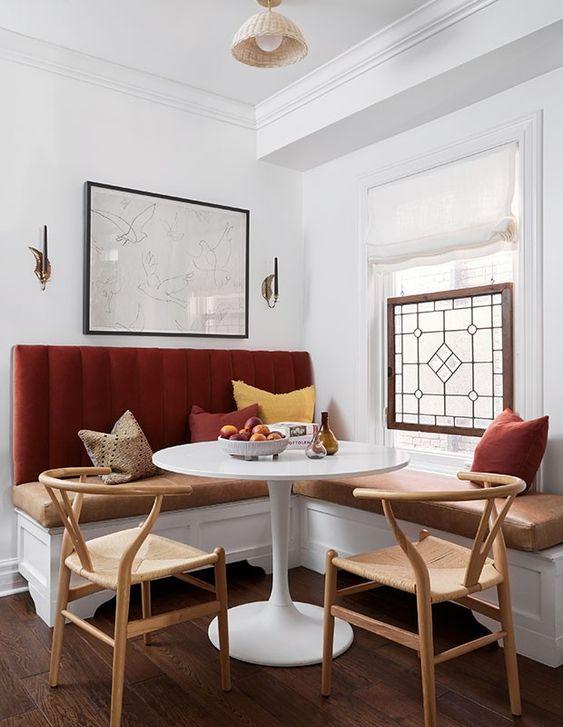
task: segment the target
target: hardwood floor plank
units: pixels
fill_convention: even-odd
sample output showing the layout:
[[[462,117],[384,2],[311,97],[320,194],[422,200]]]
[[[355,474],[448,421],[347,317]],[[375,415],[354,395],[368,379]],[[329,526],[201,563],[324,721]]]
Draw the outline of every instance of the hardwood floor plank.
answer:
[[[49,723],[41,712],[37,709],[33,709],[29,711],[19,715],[2,720],[0,720],[0,727],[49,727]]]
[[[29,628],[14,628],[13,622],[4,622],[0,621],[0,653],[9,656],[10,669],[14,676],[19,677],[31,676],[48,670],[49,666],[50,655],[47,649]]]
[[[49,686],[47,673],[24,678],[22,682],[30,697],[52,727],[67,727],[71,725],[80,725],[80,727],[101,727],[107,724],[106,715],[103,715],[80,686],[70,683],[63,687],[53,688]]]
[[[447,715],[455,720],[464,727],[474,727],[474,725],[479,725],[479,727],[506,727],[513,724],[513,718],[509,716],[500,714],[468,698],[454,692],[448,691],[438,699],[437,703],[439,712],[442,716]]]
[[[396,684],[381,682],[368,689],[364,689],[354,692],[354,697],[362,702],[374,716],[388,716],[404,727],[420,727],[423,723],[422,695],[418,693],[409,694],[404,688],[397,688]],[[440,727],[459,727],[459,723],[444,714],[440,713],[439,720]],[[473,727],[477,724],[481,727],[480,722],[474,722]],[[502,727],[500,723],[498,727]]]
[[[145,708],[155,714],[156,720],[155,725],[171,724],[176,726],[195,727],[209,727],[216,723],[212,710],[207,710],[196,700],[192,699],[189,693],[179,689],[177,684],[164,675],[162,675],[143,683],[133,685],[132,690],[141,709]],[[129,700],[124,701],[124,716],[128,714],[131,705]],[[136,723],[145,727],[145,721]]]
[[[262,670],[237,682],[237,687],[246,695],[279,720],[282,724],[297,727],[316,727],[327,723],[315,702],[305,698],[268,672]]]
[[[10,666],[10,654],[5,654],[0,656],[0,720],[18,715],[33,709],[35,705],[22,684],[13,673]]]
[[[149,646],[144,646],[142,641],[136,642],[135,647],[144,650],[165,674],[193,700],[197,702],[214,716],[215,724],[221,724],[226,720],[233,725],[249,725],[277,727],[278,723],[267,712],[237,689],[236,680],[255,673],[260,668],[232,660],[234,688],[230,693],[223,692],[220,688],[218,653],[208,640],[207,635],[192,624],[183,624],[159,633],[158,638]]]

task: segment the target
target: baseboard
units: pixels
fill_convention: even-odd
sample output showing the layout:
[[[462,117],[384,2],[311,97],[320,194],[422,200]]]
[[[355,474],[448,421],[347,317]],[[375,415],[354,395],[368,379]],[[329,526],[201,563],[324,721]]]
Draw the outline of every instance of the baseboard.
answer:
[[[18,571],[18,558],[4,559],[0,561],[0,597],[2,597],[26,591],[28,590],[27,582]]]

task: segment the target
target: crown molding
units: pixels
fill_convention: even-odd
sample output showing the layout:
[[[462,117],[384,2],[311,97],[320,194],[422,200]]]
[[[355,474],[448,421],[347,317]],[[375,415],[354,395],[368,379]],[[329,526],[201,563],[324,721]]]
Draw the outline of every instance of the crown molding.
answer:
[[[83,82],[88,83],[183,111],[194,115],[219,121],[250,129],[256,129],[254,106],[200,89],[183,83],[115,63],[31,37],[0,27],[0,59],[28,66]]]
[[[259,130],[358,77],[438,33],[459,22],[498,0],[430,0],[426,4],[388,26],[261,102],[256,107],[256,125]]]

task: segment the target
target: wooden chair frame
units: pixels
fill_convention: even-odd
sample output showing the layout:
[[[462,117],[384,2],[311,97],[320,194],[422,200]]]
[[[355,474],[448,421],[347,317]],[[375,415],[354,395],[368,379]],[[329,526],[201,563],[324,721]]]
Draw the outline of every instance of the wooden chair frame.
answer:
[[[45,486],[65,528],[62,544],[56,617],[52,645],[49,682],[52,687],[57,687],[65,618],[113,648],[112,689],[110,727],[118,727],[121,722],[127,640],[143,634],[145,644],[150,644],[150,633],[168,626],[209,615],[217,615],[219,627],[221,686],[226,691],[231,689],[228,635],[227,590],[225,555],[223,548],[216,548],[213,553],[197,559],[191,569],[212,564],[215,572],[215,586],[186,573],[173,574],[178,578],[214,594],[215,599],[207,603],[171,611],[153,616],[151,612],[150,580],[141,582],[142,618],[129,621],[129,610],[132,566],[135,557],[159,516],[164,496],[184,495],[192,492],[191,486],[174,484],[170,482],[135,482],[112,486],[85,480],[89,476],[99,476],[112,473],[110,468],[81,467],[48,470],[39,475],[39,481]],[[79,526],[80,514],[85,494],[100,494],[144,496],[154,496],[153,505],[145,521],[140,525],[138,534],[122,555],[118,567],[114,637],[109,636],[90,623],[78,617],[67,608],[68,603],[106,588],[93,582],[70,588],[71,571],[65,563],[67,557],[75,551],[86,574],[94,572],[87,544]],[[74,502],[70,502],[69,492],[75,493]]]
[[[381,499],[386,519],[400,547],[408,558],[415,575],[418,622],[418,634],[408,631],[366,616],[336,604],[337,598],[373,589],[383,585],[374,580],[339,589],[337,585],[338,568],[332,561],[338,556],[334,550],[329,550],[326,559],[324,609],[324,638],[321,691],[324,696],[329,696],[331,691],[331,670],[333,647],[334,619],[339,618],[418,652],[421,664],[425,727],[435,727],[437,720],[435,689],[435,665],[464,654],[502,639],[503,643],[511,710],[514,716],[521,715],[521,702],[511,603],[507,555],[502,529],[502,524],[514,499],[526,486],[520,478],[485,473],[459,472],[458,479],[481,483],[483,487],[469,490],[421,492],[409,491],[384,491],[368,488],[356,488],[353,493],[358,499]],[[492,605],[472,595],[466,595],[454,601],[501,623],[501,630],[495,632],[439,653],[434,653],[432,617],[432,604],[429,573],[423,558],[398,525],[391,505],[392,501],[454,502],[484,500],[485,504],[477,529],[465,575],[464,584],[470,594],[481,589],[478,582],[491,548],[495,567],[504,577],[497,587],[499,606]],[[427,530],[421,530],[419,542],[431,534]],[[496,500],[504,497],[503,505],[497,510]]]

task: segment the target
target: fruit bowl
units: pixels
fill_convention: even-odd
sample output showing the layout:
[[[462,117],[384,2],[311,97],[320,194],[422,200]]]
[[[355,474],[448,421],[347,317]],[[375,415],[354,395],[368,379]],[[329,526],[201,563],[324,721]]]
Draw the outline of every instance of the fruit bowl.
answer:
[[[217,440],[221,449],[226,453],[232,456],[244,458],[246,460],[256,460],[260,457],[265,456],[271,456],[276,457],[286,449],[289,443],[289,438],[286,436],[282,438],[262,441],[250,441],[226,439],[221,437]]]

